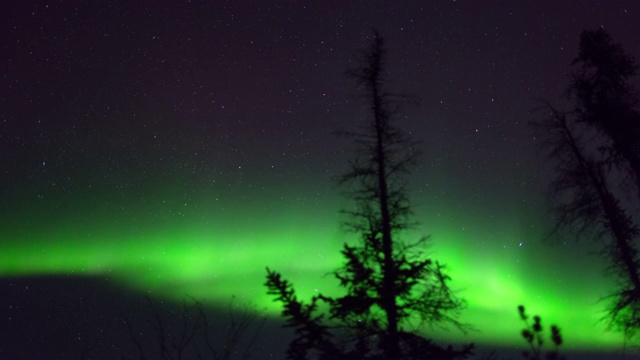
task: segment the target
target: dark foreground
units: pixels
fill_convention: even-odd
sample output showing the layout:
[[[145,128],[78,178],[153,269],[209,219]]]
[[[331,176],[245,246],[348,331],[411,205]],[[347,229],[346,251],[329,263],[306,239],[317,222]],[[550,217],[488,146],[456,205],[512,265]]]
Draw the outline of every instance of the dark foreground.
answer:
[[[148,358],[159,358],[157,333],[154,329],[154,314],[143,294],[122,292],[115,288],[108,279],[100,278],[54,277],[38,277],[34,278],[0,278],[0,358],[20,360],[55,359],[141,359],[140,348],[142,348]],[[265,321],[252,353],[252,359],[282,359],[292,332],[281,329],[279,318]],[[221,341],[229,324],[228,311],[207,310],[207,318],[211,327],[216,329],[211,334],[213,348],[221,349]],[[629,350],[625,352],[564,352],[568,359],[594,360],[599,359],[640,359],[640,355]],[[157,308],[163,320],[162,326],[168,333],[175,329],[182,329],[183,324],[179,316],[179,308],[170,304],[162,304],[157,301]],[[476,351],[477,359],[521,359],[521,349],[492,349],[480,346]],[[205,359],[210,351],[201,340],[198,351]],[[235,347],[239,353],[246,349],[243,344]],[[131,330],[135,335],[140,347],[132,340]],[[125,319],[131,324],[130,329]]]

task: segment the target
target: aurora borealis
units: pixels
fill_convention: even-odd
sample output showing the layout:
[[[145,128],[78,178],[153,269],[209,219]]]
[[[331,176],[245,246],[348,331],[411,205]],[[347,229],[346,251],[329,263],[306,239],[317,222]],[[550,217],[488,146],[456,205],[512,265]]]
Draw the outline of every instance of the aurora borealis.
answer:
[[[208,224],[194,224],[182,227],[173,225],[172,229],[148,230],[138,237],[128,238],[109,234],[109,230],[100,231],[103,235],[88,242],[66,240],[74,236],[61,229],[54,239],[43,239],[28,246],[5,247],[2,258],[3,273],[7,275],[62,274],[110,276],[125,288],[143,293],[149,291],[155,296],[180,302],[187,294],[223,305],[234,295],[249,299],[276,315],[280,308],[267,297],[263,288],[264,266],[276,267],[296,283],[301,296],[310,297],[316,290],[329,294],[336,291],[335,280],[326,274],[339,265],[341,260],[338,254],[342,237],[337,225],[339,218],[330,218],[316,225],[297,226],[302,219],[292,213],[281,223],[272,218],[272,230],[257,232],[250,229],[265,227],[259,222],[247,221],[246,230],[221,226],[213,228]],[[521,327],[511,304],[532,304],[531,309],[560,324],[567,323],[563,328],[576,347],[588,345],[606,348],[619,345],[619,338],[613,334],[599,335],[594,345],[593,329],[600,319],[598,301],[608,285],[596,267],[591,269],[591,289],[577,282],[584,270],[578,267],[580,273],[568,273],[558,253],[558,264],[546,264],[552,247],[528,242],[519,229],[505,229],[499,235],[504,247],[491,254],[482,250],[484,246],[464,246],[468,242],[474,242],[493,235],[490,229],[483,229],[476,236],[461,228],[456,229],[456,220],[450,220],[445,227],[432,230],[434,254],[447,261],[456,285],[469,303],[465,319],[483,332],[462,338],[481,339],[503,345],[519,344],[519,339],[512,329]],[[589,267],[589,261],[571,260],[573,266]],[[471,261],[481,251],[485,260],[479,264]],[[493,323],[491,332],[485,334],[482,326],[488,322]],[[436,239],[448,239],[448,246],[439,246]],[[311,244],[300,244],[299,238],[310,239]],[[328,234],[321,243],[318,234]],[[461,335],[444,333],[456,339]]]
[[[461,319],[479,330],[467,334],[429,329],[446,341],[474,342],[489,347],[523,347],[516,307],[524,304],[530,314],[539,314],[546,325],[557,324],[563,331],[566,350],[615,351],[624,347],[620,334],[605,331],[603,298],[612,286],[591,243],[567,238],[543,241],[551,225],[543,194],[552,169],[535,149],[535,137],[527,124],[540,97],[560,104],[569,65],[577,51],[579,31],[603,26],[629,53],[639,56],[640,6],[634,1],[587,2],[577,1],[500,1],[364,2],[166,2],[73,2],[9,1],[1,3],[0,151],[2,200],[0,204],[0,279],[3,283],[45,276],[106,279],[121,292],[177,303],[189,295],[204,300],[212,308],[224,306],[233,295],[252,302],[277,319],[281,308],[265,294],[265,266],[278,271],[294,283],[301,298],[340,291],[329,273],[341,264],[341,244],[354,238],[342,231],[340,210],[350,206],[334,179],[347,168],[351,146],[331,132],[349,128],[367,115],[354,86],[342,77],[375,26],[388,40],[390,77],[400,91],[421,96],[422,104],[406,111],[401,125],[422,143],[423,159],[409,180],[418,227],[407,238],[431,235],[431,255],[448,265],[455,287],[469,304]],[[28,327],[10,313],[18,306],[8,294],[3,300],[6,329]]]

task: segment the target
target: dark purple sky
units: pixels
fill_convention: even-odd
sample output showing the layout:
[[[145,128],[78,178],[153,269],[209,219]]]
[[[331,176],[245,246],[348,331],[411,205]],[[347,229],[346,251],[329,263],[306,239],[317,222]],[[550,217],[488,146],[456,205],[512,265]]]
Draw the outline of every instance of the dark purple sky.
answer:
[[[543,194],[551,170],[535,149],[535,139],[528,122],[536,117],[530,112],[544,98],[560,106],[581,30],[602,27],[631,54],[640,55],[640,1],[156,1],[0,1],[0,237],[0,248],[29,242],[30,236],[57,230],[53,224],[73,224],[82,230],[116,225],[134,232],[154,224],[151,219],[198,213],[199,208],[180,208],[209,198],[224,199],[218,206],[241,215],[254,209],[276,213],[278,205],[293,213],[301,206],[333,207],[341,202],[333,178],[346,168],[349,146],[331,134],[336,130],[350,128],[367,114],[357,96],[359,90],[343,76],[376,29],[387,39],[389,71],[393,90],[421,97],[421,105],[407,109],[400,124],[423,144],[424,161],[415,173],[411,189],[427,214],[442,207],[472,229],[475,224],[485,229],[507,223],[526,231],[545,222]],[[77,340],[69,340],[48,346],[46,351],[69,355]],[[19,333],[28,334],[17,343],[29,343],[30,320],[26,316]],[[0,264],[0,276],[9,290],[13,275]],[[504,246],[500,236],[483,240],[488,248]],[[30,297],[20,292],[19,301],[8,297],[2,304],[9,307]],[[30,299],[26,304],[41,309],[47,307]],[[85,328],[88,311],[76,322]],[[263,204],[277,198],[275,210]],[[76,221],[91,211],[87,223]]]

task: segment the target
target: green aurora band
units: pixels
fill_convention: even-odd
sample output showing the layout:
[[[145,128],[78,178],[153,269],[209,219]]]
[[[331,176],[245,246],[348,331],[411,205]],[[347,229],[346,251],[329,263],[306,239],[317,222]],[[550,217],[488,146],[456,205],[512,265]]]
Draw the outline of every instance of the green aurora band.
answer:
[[[265,266],[277,270],[293,282],[300,297],[305,300],[318,291],[328,295],[339,294],[336,280],[327,274],[341,265],[340,249],[343,242],[349,239],[340,228],[340,200],[301,201],[297,207],[272,199],[256,205],[249,202],[226,202],[226,207],[207,208],[205,198],[200,205],[153,221],[141,215],[134,222],[129,215],[118,218],[89,211],[73,216],[61,215],[62,222],[5,232],[0,257],[0,275],[4,277],[44,275],[100,276],[108,278],[120,286],[161,299],[181,301],[188,295],[223,307],[232,296],[251,302],[277,318],[281,309],[265,292]],[[515,310],[519,304],[525,305],[529,313],[541,315],[544,325],[556,324],[561,327],[567,349],[607,350],[622,347],[620,334],[606,331],[602,320],[604,304],[600,299],[608,293],[610,286],[602,275],[602,265],[594,266],[594,259],[585,256],[580,244],[573,243],[564,247],[542,243],[539,231],[528,230],[517,224],[517,214],[497,216],[491,222],[477,214],[466,214],[442,208],[438,212],[426,210],[423,219],[432,219],[414,231],[403,235],[410,241],[425,233],[431,236],[430,254],[448,266],[453,286],[469,303],[461,319],[478,329],[465,335],[455,330],[443,331],[428,328],[430,335],[448,341],[472,342],[500,346],[522,347],[524,343],[519,334],[522,324]],[[140,208],[135,213],[145,214]]]

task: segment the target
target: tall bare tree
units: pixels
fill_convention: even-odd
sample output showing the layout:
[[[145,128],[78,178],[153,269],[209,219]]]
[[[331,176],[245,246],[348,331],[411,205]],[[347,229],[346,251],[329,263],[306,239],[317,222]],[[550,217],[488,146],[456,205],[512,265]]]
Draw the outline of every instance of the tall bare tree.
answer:
[[[609,319],[614,326],[620,327],[627,336],[631,336],[640,326],[640,263],[636,247],[639,232],[631,217],[613,192],[611,180],[607,178],[609,168],[605,161],[597,159],[587,151],[576,125],[567,114],[551,109],[552,114],[548,119],[537,124],[544,132],[544,149],[548,151],[549,158],[556,162],[556,178],[549,186],[557,228],[570,229],[580,236],[588,236],[601,242],[601,253],[609,263],[608,273],[616,275],[618,288],[614,294],[610,294],[612,302],[609,308]]]

